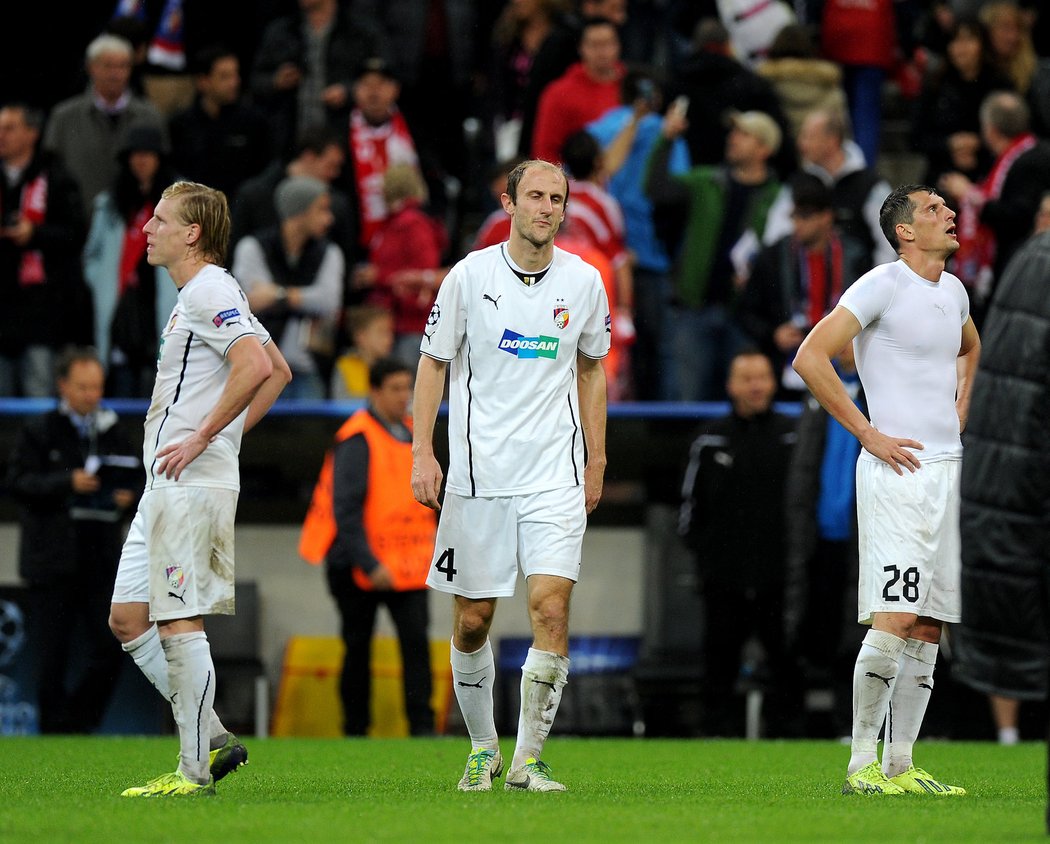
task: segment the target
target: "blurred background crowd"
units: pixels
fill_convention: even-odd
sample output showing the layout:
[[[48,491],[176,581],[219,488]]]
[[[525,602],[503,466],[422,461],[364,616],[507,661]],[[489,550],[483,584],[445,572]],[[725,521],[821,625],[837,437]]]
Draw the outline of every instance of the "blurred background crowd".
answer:
[[[864,270],[894,257],[877,226],[877,210],[892,181],[921,181],[938,187],[959,214],[960,251],[950,268],[966,282],[978,318],[1008,257],[1032,232],[1049,179],[1050,21],[1036,3],[910,0],[503,0],[227,0],[98,0],[61,8],[28,4],[0,59],[0,396],[52,396],[54,358],[67,343],[95,346],[103,359],[107,396],[149,397],[156,345],[175,295],[170,280],[147,265],[142,228],[165,185],[180,177],[222,188],[232,204],[233,241],[227,263],[295,369],[291,399],[363,397],[369,363],[391,353],[412,363],[433,296],[449,267],[469,250],[504,240],[509,222],[498,202],[507,171],[524,156],[560,161],[571,177],[570,204],[559,242],[601,269],[613,309],[614,352],[607,362],[612,400],[722,400],[729,361],[740,348],[755,344],[774,360],[782,400],[803,395],[786,365],[805,332]]]

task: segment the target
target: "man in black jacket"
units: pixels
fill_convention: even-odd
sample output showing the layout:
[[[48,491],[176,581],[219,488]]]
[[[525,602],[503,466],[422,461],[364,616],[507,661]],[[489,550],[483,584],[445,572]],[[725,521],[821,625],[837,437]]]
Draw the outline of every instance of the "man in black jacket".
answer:
[[[693,442],[683,484],[679,531],[696,556],[704,604],[704,657],[706,665],[702,702],[705,735],[739,735],[743,706],[733,700],[741,663],[741,649],[750,635],[756,635],[765,653],[765,663],[772,676],[771,695],[776,701],[766,709],[772,716],[792,711],[788,705],[778,705],[791,695],[791,669],[785,646],[784,615],[785,563],[785,485],[790,455],[795,439],[794,420],[771,409],[777,384],[769,358],[752,348],[733,357],[726,387],[734,408],[728,416],[706,422]],[[789,725],[766,720],[772,734],[783,733]]]
[[[54,354],[61,342],[93,342],[94,330],[90,294],[82,278],[80,259],[87,228],[78,185],[54,155],[37,149],[44,118],[42,111],[23,104],[9,104],[0,109],[0,303],[0,396],[52,397]]]
[[[286,153],[304,126],[322,122],[337,130],[344,130],[351,106],[350,88],[355,70],[366,57],[387,54],[385,34],[366,16],[350,12],[348,4],[330,0],[299,0],[298,9],[291,14],[271,21],[263,32],[255,54],[250,81],[250,88],[254,102],[268,114],[276,148]]]
[[[1046,697],[1050,608],[1046,586],[1050,563],[1050,421],[1050,294],[1050,232],[1034,235],[1013,257],[995,293],[984,327],[985,345],[974,384],[961,476],[962,622],[953,631],[958,677],[981,692],[1021,700],[1037,700]]]
[[[984,98],[980,110],[982,140],[995,158],[991,171],[982,184],[976,185],[960,173],[949,173],[941,178],[940,187],[955,198],[960,207],[959,230],[965,233],[977,222],[990,232],[994,241],[991,285],[989,291],[979,290],[978,324],[988,304],[985,294],[991,296],[1009,261],[1030,234],[1033,220],[1043,194],[1050,189],[1050,143],[1031,132],[1031,112],[1023,97],[1013,91],[997,91]],[[969,222],[974,214],[976,221]]]
[[[100,407],[104,381],[103,368],[92,349],[74,348],[64,353],[57,368],[60,403],[56,409],[26,422],[11,457],[8,482],[18,502],[21,529],[20,572],[28,587],[30,635],[37,655],[36,678],[42,732],[92,732],[100,724],[121,666],[122,652],[107,628],[108,609],[123,537],[122,522],[143,481],[136,457],[114,411]],[[66,677],[72,664],[81,668],[75,688],[67,692]]]
[[[789,365],[809,329],[835,306],[841,293],[871,267],[868,252],[858,240],[841,231],[836,224],[833,192],[816,175],[798,172],[790,181],[794,207],[791,212],[792,232],[763,248],[756,258],[746,285],[737,304],[736,318],[740,325],[770,358],[781,381],[780,399],[785,400],[804,399],[805,385]]]

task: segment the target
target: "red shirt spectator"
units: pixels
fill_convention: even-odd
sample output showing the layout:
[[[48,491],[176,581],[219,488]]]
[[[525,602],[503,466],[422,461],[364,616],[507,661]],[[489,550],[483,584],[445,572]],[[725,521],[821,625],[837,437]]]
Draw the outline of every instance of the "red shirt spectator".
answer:
[[[532,142],[532,157],[559,162],[561,149],[566,139],[612,108],[620,105],[620,86],[625,70],[620,60],[620,43],[615,25],[604,19],[592,19],[584,23],[579,46],[581,61],[571,66],[567,72],[548,86],[540,97]]]

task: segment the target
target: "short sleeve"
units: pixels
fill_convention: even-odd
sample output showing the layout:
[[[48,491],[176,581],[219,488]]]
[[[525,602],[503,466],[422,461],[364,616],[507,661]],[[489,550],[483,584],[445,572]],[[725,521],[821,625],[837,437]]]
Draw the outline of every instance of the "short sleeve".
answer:
[[[258,335],[261,342],[269,339],[269,335],[251,313],[244,293],[234,281],[229,284],[211,283],[192,287],[183,292],[188,295],[185,304],[185,312],[189,322],[189,327],[198,338],[224,358],[234,342],[246,335]]]
[[[860,279],[842,293],[838,303],[853,314],[863,328],[880,318],[885,312],[892,301],[895,285],[883,276],[868,276]]]
[[[465,333],[466,317],[463,290],[465,275],[461,264],[457,264],[449,273],[440,286],[435,301],[427,318],[420,344],[420,352],[438,360],[451,361],[456,357]]]
[[[611,316],[607,297],[600,277],[595,269],[585,264],[593,275],[593,287],[595,294],[593,298],[590,312],[586,317],[580,337],[578,347],[580,352],[590,358],[599,359],[606,357],[610,351],[611,333]]]

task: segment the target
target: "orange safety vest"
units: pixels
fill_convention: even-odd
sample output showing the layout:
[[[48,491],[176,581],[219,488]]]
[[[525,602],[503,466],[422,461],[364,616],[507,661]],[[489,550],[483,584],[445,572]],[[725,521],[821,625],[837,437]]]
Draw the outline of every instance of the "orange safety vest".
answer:
[[[424,588],[433,553],[436,524],[435,512],[414,500],[410,482],[412,461],[411,444],[398,441],[365,408],[355,412],[334,435],[336,444],[360,433],[364,435],[369,449],[368,483],[363,512],[363,524],[372,552],[391,573],[395,589],[400,591]],[[330,449],[326,455],[301,532],[298,552],[309,563],[317,565],[323,562],[337,534],[333,503],[334,473],[334,452]],[[355,567],[352,575],[361,589],[372,590],[371,582],[363,571]],[[404,421],[411,429],[411,420]]]

